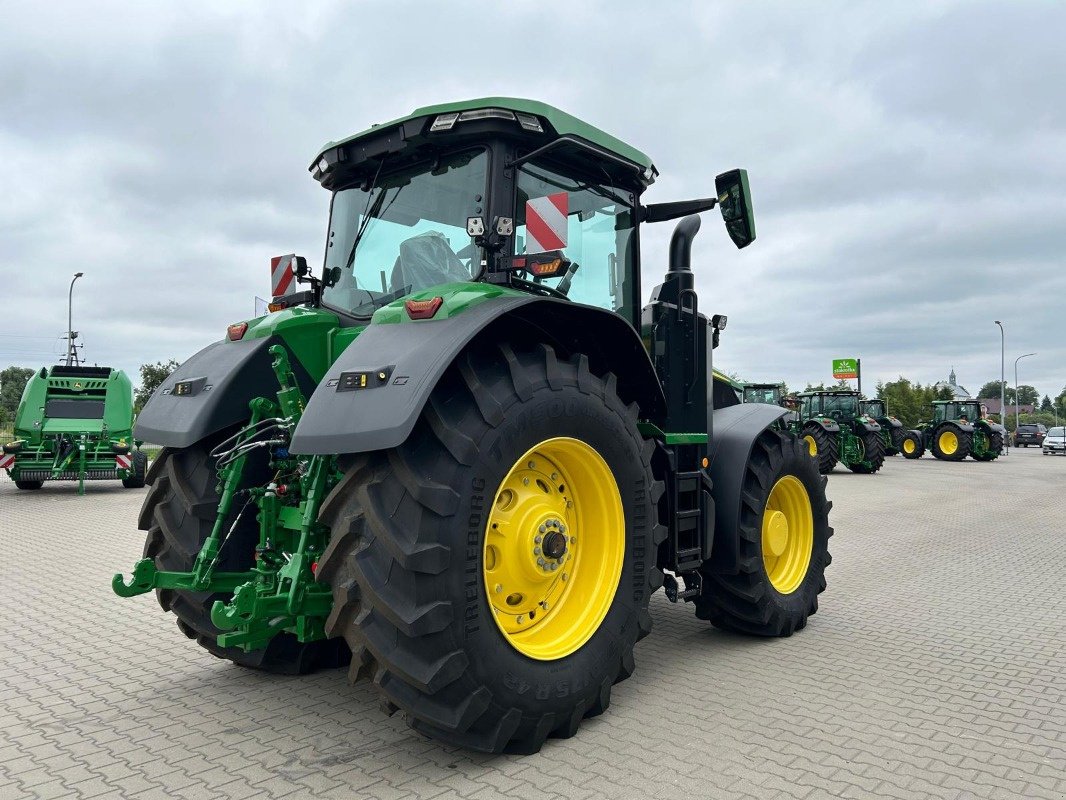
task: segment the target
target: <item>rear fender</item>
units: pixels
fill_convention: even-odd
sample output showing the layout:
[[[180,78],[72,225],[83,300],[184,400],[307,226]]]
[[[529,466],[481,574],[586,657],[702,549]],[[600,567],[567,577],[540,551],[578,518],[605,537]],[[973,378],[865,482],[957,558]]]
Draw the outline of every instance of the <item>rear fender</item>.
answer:
[[[882,429],[879,423],[873,422],[860,422],[856,425],[861,428],[868,432],[880,432]]]
[[[152,444],[175,448],[187,447],[207,436],[248,419],[250,415],[249,402],[259,396],[274,398],[280,387],[271,366],[272,358],[267,349],[275,343],[288,348],[278,335],[265,338],[236,341],[222,340],[209,345],[186,361],[160,385],[137,417],[134,432],[135,438]],[[289,360],[298,384],[306,396],[314,390],[314,381],[289,349]],[[192,393],[182,396],[174,395],[175,384],[183,381],[192,381]]]
[[[709,450],[709,473],[711,478],[715,512],[714,538],[711,547],[710,568],[717,572],[735,575],[738,570],[739,536],[738,532],[741,503],[741,490],[754,443],[762,433],[788,412],[783,408],[759,404],[743,404],[714,411],[714,431]]]
[[[507,294],[492,298],[456,315],[433,320],[371,324],[342,352],[310,399],[292,439],[290,451],[303,454],[345,454],[393,448],[407,440],[433,390],[450,365],[474,340],[519,343],[543,342],[557,347],[561,358],[574,351],[587,354],[593,373],[615,372],[622,399],[637,402],[644,418],[655,420],[661,415],[666,400],[639,335],[621,316],[605,310],[566,301],[527,295]]]
[[[833,420],[826,418],[811,418],[803,423],[803,427],[806,427],[810,425],[817,425],[824,429],[826,432],[834,434],[839,433],[840,429],[839,425]]]

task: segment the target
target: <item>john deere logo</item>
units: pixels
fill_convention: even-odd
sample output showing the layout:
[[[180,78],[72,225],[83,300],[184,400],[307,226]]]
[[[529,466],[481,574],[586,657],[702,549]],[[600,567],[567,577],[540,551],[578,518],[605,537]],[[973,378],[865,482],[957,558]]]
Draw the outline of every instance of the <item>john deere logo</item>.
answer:
[[[81,382],[75,382],[73,386],[74,390],[81,390],[82,386]]]

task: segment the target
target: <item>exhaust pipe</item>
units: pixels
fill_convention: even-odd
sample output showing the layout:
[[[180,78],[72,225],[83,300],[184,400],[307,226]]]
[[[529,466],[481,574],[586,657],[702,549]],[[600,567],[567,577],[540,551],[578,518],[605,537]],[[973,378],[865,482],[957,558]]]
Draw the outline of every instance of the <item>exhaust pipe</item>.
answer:
[[[681,220],[675,228],[671,238],[669,253],[669,270],[666,275],[666,280],[677,279],[680,289],[693,289],[694,280],[691,268],[691,253],[692,243],[701,225],[701,218],[697,215],[691,215]]]

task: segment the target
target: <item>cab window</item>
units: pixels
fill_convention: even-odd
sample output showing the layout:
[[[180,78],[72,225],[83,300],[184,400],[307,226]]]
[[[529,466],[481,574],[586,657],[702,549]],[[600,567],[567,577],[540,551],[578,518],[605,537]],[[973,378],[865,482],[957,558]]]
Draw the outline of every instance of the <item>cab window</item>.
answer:
[[[515,216],[516,233],[514,243],[516,255],[561,250],[573,264],[570,275],[543,279],[536,282],[565,292],[570,300],[626,314],[633,288],[631,277],[634,269],[636,240],[633,210],[635,199],[632,193],[612,186],[561,175],[545,163],[534,161],[521,166],[518,174]]]

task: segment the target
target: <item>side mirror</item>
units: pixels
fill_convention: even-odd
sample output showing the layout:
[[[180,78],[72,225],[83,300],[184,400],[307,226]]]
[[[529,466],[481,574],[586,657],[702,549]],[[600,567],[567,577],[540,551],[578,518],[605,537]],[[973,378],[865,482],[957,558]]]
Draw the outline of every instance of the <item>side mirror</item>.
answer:
[[[717,175],[715,185],[719,204],[728,234],[738,249],[746,247],[756,238],[755,226],[747,173],[745,169],[737,169]]]

